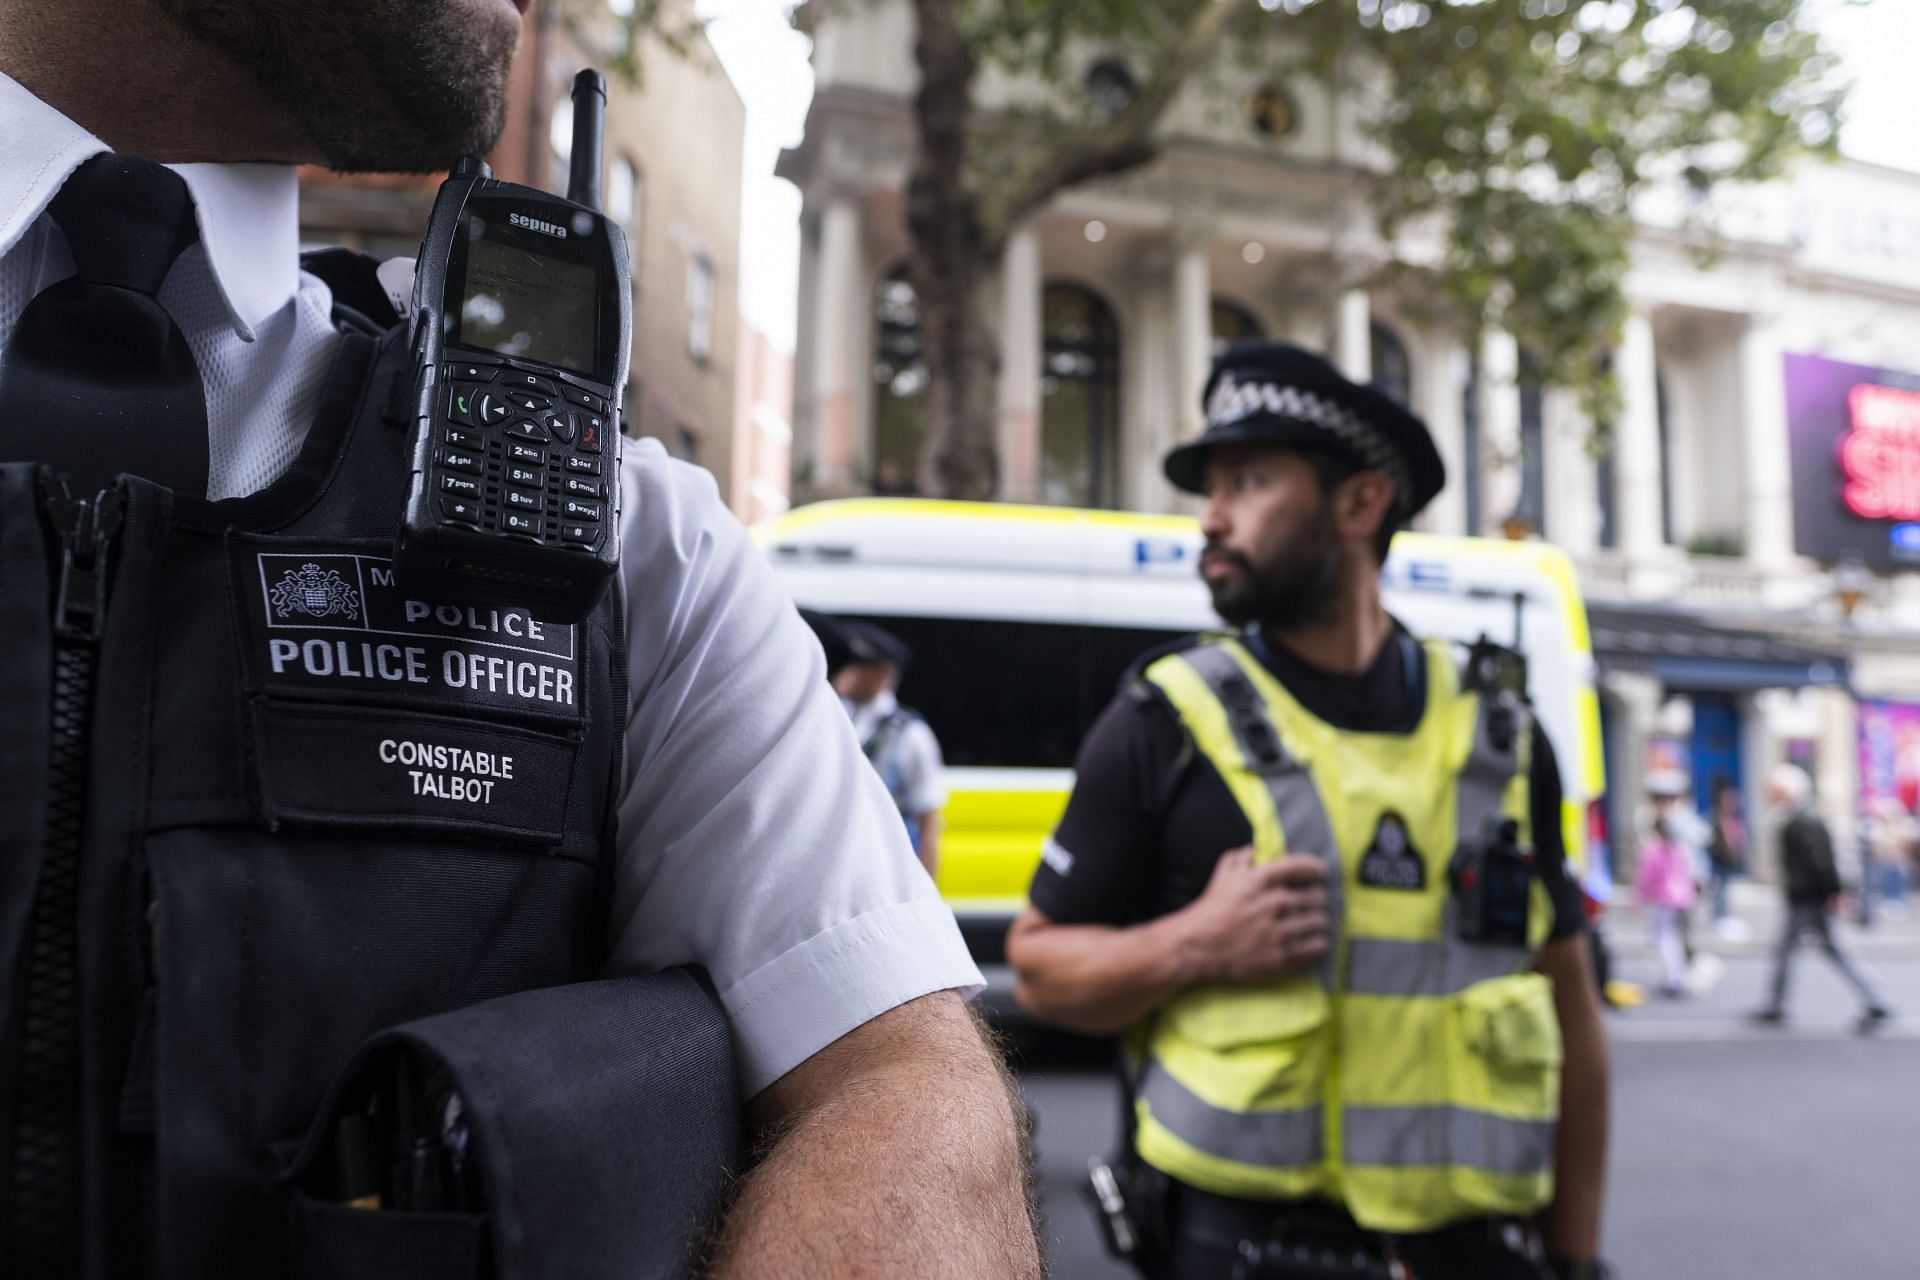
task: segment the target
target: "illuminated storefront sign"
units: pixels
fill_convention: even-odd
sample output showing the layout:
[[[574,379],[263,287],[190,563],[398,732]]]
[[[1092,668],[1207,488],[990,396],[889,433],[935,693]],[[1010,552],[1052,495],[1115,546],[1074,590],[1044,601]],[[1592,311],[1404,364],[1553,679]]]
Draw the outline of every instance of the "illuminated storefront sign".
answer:
[[[1850,431],[1840,440],[1839,455],[1846,482],[1841,495],[1847,510],[1864,519],[1920,520],[1920,392],[1863,382],[1848,393]]]
[[[1853,555],[1875,566],[1920,565],[1920,376],[1806,356],[1790,355],[1785,360],[1797,550],[1828,563]]]

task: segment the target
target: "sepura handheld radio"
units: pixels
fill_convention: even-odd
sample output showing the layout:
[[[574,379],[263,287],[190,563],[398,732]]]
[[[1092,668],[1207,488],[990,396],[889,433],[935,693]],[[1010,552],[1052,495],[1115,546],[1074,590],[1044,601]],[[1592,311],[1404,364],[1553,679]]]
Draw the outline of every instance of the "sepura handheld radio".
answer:
[[[627,376],[632,322],[629,259],[623,234],[599,212],[605,80],[588,69],[575,78],[570,182],[567,198],[495,179],[477,157],[460,161],[439,191],[416,268],[409,339],[414,371],[401,413],[414,432],[411,482],[395,555],[395,572],[405,589],[427,597],[518,606],[546,621],[575,622],[595,605],[618,567],[620,395]]]

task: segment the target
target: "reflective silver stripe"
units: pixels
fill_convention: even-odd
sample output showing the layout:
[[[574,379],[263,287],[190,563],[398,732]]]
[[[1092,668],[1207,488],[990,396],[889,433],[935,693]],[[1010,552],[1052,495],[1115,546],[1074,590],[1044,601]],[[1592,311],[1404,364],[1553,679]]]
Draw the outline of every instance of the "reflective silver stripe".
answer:
[[[1471,1168],[1492,1174],[1518,1176],[1546,1172],[1552,1168],[1555,1124],[1547,1120],[1522,1120],[1459,1107],[1348,1107],[1342,1112],[1343,1162],[1349,1165],[1394,1167],[1447,1166]]]
[[[1230,728],[1249,767],[1261,776],[1274,803],[1286,852],[1318,856],[1327,866],[1328,916],[1331,926],[1326,959],[1320,967],[1322,983],[1331,989],[1343,913],[1341,857],[1324,804],[1307,767],[1292,756],[1273,724],[1265,700],[1241,666],[1225,648],[1216,644],[1198,647],[1181,655],[1225,709]]]
[[[1423,942],[1357,936],[1349,940],[1346,992],[1358,995],[1402,997],[1438,997],[1456,994],[1479,982],[1521,972],[1529,957],[1523,949],[1470,944],[1458,940],[1452,932],[1451,909],[1447,913],[1447,936],[1442,940]]]
[[[1203,1153],[1249,1165],[1273,1169],[1311,1167],[1324,1156],[1324,1112],[1321,1106],[1275,1111],[1236,1112],[1212,1106],[1177,1081],[1157,1062],[1149,1063],[1138,1094],[1154,1121],[1178,1138]]]

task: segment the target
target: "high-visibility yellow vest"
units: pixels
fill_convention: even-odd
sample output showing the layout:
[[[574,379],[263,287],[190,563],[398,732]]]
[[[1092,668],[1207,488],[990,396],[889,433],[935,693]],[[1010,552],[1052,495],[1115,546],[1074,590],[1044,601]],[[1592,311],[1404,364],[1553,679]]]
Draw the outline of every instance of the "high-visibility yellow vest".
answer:
[[[1143,1029],[1137,1143],[1142,1159],[1186,1184],[1224,1195],[1270,1199],[1325,1197],[1343,1203],[1363,1227],[1390,1232],[1422,1232],[1477,1215],[1532,1212],[1550,1201],[1562,1047],[1549,982],[1530,965],[1551,928],[1551,903],[1537,878],[1532,890],[1526,947],[1461,942],[1456,933],[1448,869],[1457,845],[1509,817],[1530,844],[1528,765],[1532,729],[1513,698],[1468,692],[1450,644],[1425,643],[1427,706],[1415,731],[1403,735],[1339,730],[1307,712],[1237,640],[1222,639],[1155,661],[1144,674],[1169,700],[1248,818],[1258,861],[1301,852],[1327,858],[1335,940],[1320,971],[1258,985],[1213,984],[1189,989],[1158,1010]],[[1390,858],[1397,844],[1418,860],[1362,866],[1369,853]]]

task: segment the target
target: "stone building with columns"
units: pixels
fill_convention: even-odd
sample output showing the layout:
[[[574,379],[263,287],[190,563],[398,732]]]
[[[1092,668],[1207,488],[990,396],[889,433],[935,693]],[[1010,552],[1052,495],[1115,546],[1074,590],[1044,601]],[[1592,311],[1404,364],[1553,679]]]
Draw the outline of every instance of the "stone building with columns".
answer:
[[[1198,429],[1199,391],[1213,350],[1235,337],[1267,335],[1314,348],[1411,405],[1433,428],[1451,483],[1418,523],[1433,533],[1542,536],[1572,553],[1589,603],[1602,679],[1616,843],[1629,847],[1641,818],[1638,782],[1649,768],[1680,767],[1693,777],[1701,807],[1724,781],[1753,792],[1767,765],[1787,757],[1807,764],[1845,843],[1858,810],[1905,774],[1920,802],[1920,577],[1901,568],[1920,561],[1920,393],[1909,429],[1897,396],[1920,383],[1920,176],[1848,162],[1806,165],[1774,185],[1698,197],[1659,190],[1644,199],[1628,292],[1634,308],[1615,356],[1625,407],[1603,441],[1568,392],[1525,385],[1523,340],[1497,331],[1474,354],[1409,272],[1381,285],[1383,263],[1428,261],[1430,246],[1380,243],[1370,228],[1368,172],[1383,159],[1358,126],[1353,104],[1317,86],[1233,72],[1170,109],[1161,156],[1149,167],[1065,193],[1012,236],[988,301],[1001,357],[997,393],[1002,500],[1154,511],[1181,509],[1158,464],[1169,444]],[[913,291],[904,278],[903,192],[913,152],[911,12],[887,0],[823,23],[813,52],[817,86],[803,141],[780,164],[804,195],[793,428],[793,500],[909,489],[924,409]],[[1860,478],[1834,462],[1860,427],[1849,392],[1862,381],[1887,389],[1875,464],[1912,488],[1912,506],[1852,502]],[[1126,83],[1125,62],[1090,49],[1080,68],[1089,95]],[[1899,723],[1913,703],[1911,744],[1868,741],[1880,705]],[[987,72],[980,100],[1015,91]],[[1830,374],[1823,401],[1800,384]]]

